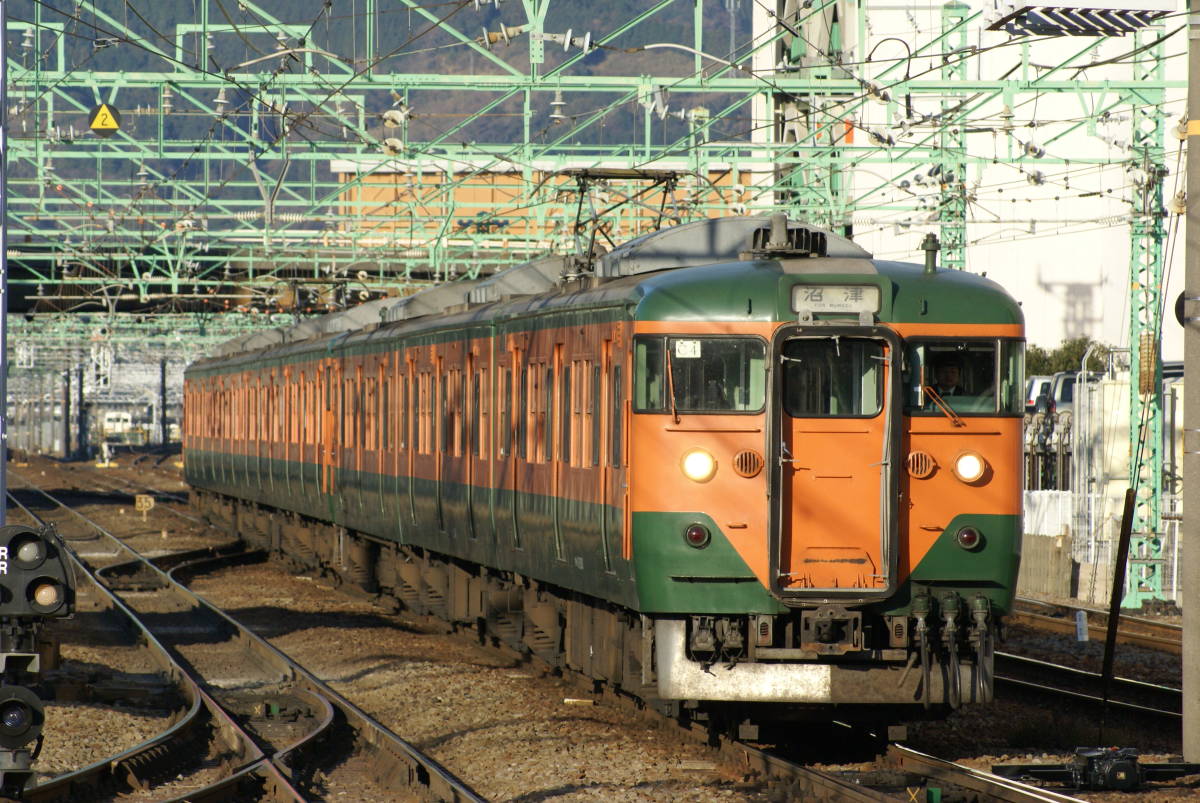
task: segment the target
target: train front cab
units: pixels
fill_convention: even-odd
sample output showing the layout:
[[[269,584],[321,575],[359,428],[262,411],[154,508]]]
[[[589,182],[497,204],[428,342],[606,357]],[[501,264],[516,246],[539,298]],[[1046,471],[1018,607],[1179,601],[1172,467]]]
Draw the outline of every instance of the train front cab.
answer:
[[[652,492],[635,480],[635,554],[643,603],[662,614],[655,617],[657,690],[662,698],[829,705],[862,704],[906,709],[988,701],[991,696],[992,643],[997,617],[1008,610],[1019,557],[1022,340],[1020,325],[884,325],[865,315],[860,322],[812,320],[765,329],[751,324],[702,337],[659,323],[662,335],[642,335],[635,346],[635,458],[644,472],[656,464],[662,478],[683,474],[690,482],[660,482]],[[941,359],[958,361],[962,374],[961,392],[937,393],[933,369]],[[645,508],[652,497],[655,509],[676,511],[668,526],[652,529]],[[747,477],[747,456],[762,450],[762,473]],[[712,400],[710,386],[725,385],[723,398]],[[647,544],[672,544],[656,556]],[[655,578],[650,568],[671,567]]]

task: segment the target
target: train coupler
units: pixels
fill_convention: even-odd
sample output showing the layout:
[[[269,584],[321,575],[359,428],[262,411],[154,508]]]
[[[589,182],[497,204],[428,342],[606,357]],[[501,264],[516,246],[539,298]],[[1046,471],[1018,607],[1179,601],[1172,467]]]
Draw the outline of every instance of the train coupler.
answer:
[[[852,611],[840,606],[824,605],[813,610],[801,610],[800,648],[822,655],[838,655],[861,650],[864,644],[862,614],[860,611]]]

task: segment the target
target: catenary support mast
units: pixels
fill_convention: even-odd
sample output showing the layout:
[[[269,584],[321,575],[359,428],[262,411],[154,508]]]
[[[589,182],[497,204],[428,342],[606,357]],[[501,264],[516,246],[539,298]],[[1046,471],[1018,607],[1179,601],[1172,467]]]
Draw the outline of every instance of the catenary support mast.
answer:
[[[1181,599],[1183,614],[1183,746],[1185,761],[1200,762],[1200,392],[1185,395],[1184,446],[1184,512],[1182,532],[1184,581]],[[1185,328],[1185,380],[1192,384],[1200,374],[1200,204],[1196,203],[1200,196],[1200,0],[1191,0],[1188,20],[1189,36],[1187,152],[1187,172]]]

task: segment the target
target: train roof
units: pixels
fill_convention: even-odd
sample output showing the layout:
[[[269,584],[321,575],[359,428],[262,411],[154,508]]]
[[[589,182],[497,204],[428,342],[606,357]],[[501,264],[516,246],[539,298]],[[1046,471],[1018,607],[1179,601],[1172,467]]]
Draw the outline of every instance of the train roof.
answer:
[[[212,357],[224,357],[361,330],[370,326],[448,312],[470,304],[483,304],[549,292],[579,270],[575,257],[554,255],[513,266],[484,279],[450,281],[404,297],[376,299],[346,310],[305,320],[292,326],[241,335],[215,347]],[[600,257],[592,267],[596,276],[609,279],[736,260],[749,247],[753,233],[768,226],[768,216],[737,216],[699,220],[649,233],[621,245]],[[848,239],[826,232],[830,256],[868,259],[871,255]],[[805,228],[798,222],[788,222],[791,229]]]
[[[787,241],[820,243],[816,253],[763,253],[771,219],[766,216],[740,216],[700,220],[652,232],[620,245],[585,264],[576,256],[549,256],[517,265],[485,278],[447,282],[404,297],[377,299],[340,312],[304,320],[292,326],[246,334],[219,345],[210,357],[221,359],[374,330],[380,325],[461,312],[502,304],[513,314],[577,303],[585,297],[589,304],[629,303],[637,308],[634,317],[642,319],[689,318],[701,310],[729,309],[733,294],[759,308],[749,318],[768,319],[781,313],[790,317],[789,299],[779,299],[778,277],[782,274],[801,274],[818,281],[824,276],[892,286],[885,320],[921,320],[935,299],[937,322],[980,321],[980,309],[992,309],[988,322],[1021,322],[1020,309],[995,282],[961,271],[922,272],[921,266],[873,259],[870,253],[845,237],[786,220]],[[583,293],[577,281],[572,292],[565,292],[570,279],[593,275],[598,281]],[[1011,303],[996,303],[997,293]]]

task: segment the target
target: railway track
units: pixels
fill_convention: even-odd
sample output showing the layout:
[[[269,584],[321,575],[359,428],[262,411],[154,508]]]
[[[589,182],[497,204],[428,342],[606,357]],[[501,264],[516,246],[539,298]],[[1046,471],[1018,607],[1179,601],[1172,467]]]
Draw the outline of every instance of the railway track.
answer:
[[[998,683],[1058,698],[1076,706],[1082,706],[1092,713],[1104,703],[1101,674],[998,651],[995,655],[995,675]],[[1168,720],[1178,722],[1182,714],[1182,689],[1123,678],[1112,678],[1109,690],[1109,705],[1111,709],[1146,720],[1155,721]]]
[[[1066,803],[1078,799],[931,756],[901,745],[890,745],[882,763],[889,771],[831,773],[808,768],[771,753],[740,743],[731,746],[742,752],[747,766],[766,778],[771,779],[784,799],[823,801],[831,803],[866,803],[872,801],[954,799],[997,801],[1008,803]]]
[[[823,771],[764,751],[752,745],[727,741],[724,754],[740,765],[766,779],[793,799],[847,801],[906,799],[907,792],[928,789],[963,789],[989,800],[1058,801],[1071,799],[926,756],[907,749],[892,748],[886,760],[894,769],[877,771],[873,777]],[[160,572],[185,581],[191,575],[203,573],[216,566],[227,566],[235,559],[252,560],[255,556],[240,555],[232,544],[223,548],[198,550],[154,558],[154,571],[147,570],[146,563],[126,555],[106,561],[107,565],[96,572],[104,586],[135,596],[151,594],[161,582]],[[292,799],[276,791],[282,788],[276,779],[253,774],[244,774],[212,784],[211,797],[201,796],[189,789],[188,800],[228,799],[255,795],[261,799]],[[223,701],[219,689],[213,689],[214,705],[232,710],[235,724],[245,719],[247,709],[253,709],[253,701]],[[156,764],[139,756],[132,771],[144,784],[153,782]],[[132,487],[133,483],[104,475],[102,484]],[[172,747],[160,737],[154,747],[158,754],[169,754]],[[270,761],[271,755],[267,748],[259,761]],[[39,798],[50,800],[71,799],[67,796]],[[127,776],[126,764],[117,764]],[[292,780],[280,771],[285,782]],[[310,702],[309,711],[317,707]]]
[[[144,790],[187,769],[194,777],[185,797],[193,801],[240,800],[298,801],[347,790],[370,797],[474,801],[482,799],[434,760],[415,749],[255,634],[187,589],[178,579],[251,558],[232,546],[148,560],[102,527],[26,482],[52,504],[79,577],[81,606],[101,620],[131,625],[186,703],[184,712],[168,730],[124,752],[31,788],[26,798],[35,803],[78,800],[82,792]],[[81,529],[91,551],[99,535],[116,559],[99,568],[71,550],[72,536]],[[197,771],[197,756],[215,755],[222,771]],[[26,514],[39,523],[52,517],[40,515],[12,497]]]
[[[1108,616],[1107,611],[1086,607],[1072,607],[1019,597],[1017,608],[1008,616],[1008,621],[1059,634],[1075,634],[1077,626],[1075,617],[1077,611],[1083,611],[1087,616],[1088,622],[1087,626],[1089,638],[1103,641],[1106,636]],[[1118,642],[1178,655],[1182,654],[1182,629],[1180,625],[1143,617],[1129,616],[1121,614],[1117,638]]]

